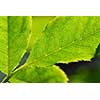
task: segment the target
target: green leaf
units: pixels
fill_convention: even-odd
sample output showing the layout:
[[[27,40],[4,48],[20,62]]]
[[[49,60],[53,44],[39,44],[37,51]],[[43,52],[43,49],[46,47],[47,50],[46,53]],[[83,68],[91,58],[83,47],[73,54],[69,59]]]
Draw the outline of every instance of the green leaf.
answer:
[[[26,50],[26,49],[30,49],[28,48],[30,44],[28,44],[29,39],[30,41],[30,37],[31,35],[31,39],[34,34],[39,34],[39,32],[41,32],[47,24],[50,19],[54,17],[43,17],[43,18],[41,17],[33,17],[33,20],[32,17],[20,16],[13,16],[11,17],[0,17],[0,33],[1,31],[0,38],[0,57],[1,55],[2,59],[0,59],[0,70],[4,71],[6,73],[10,73],[13,69],[13,68],[17,66]],[[43,22],[44,18],[45,19],[44,24]],[[32,32],[32,29],[36,29],[34,30]],[[38,31],[37,29],[38,26]],[[35,37],[34,40],[35,42]],[[38,23],[39,21],[39,25]]]
[[[33,16],[32,19],[32,27],[31,31],[32,31],[29,38],[29,41],[27,49],[29,52],[31,50],[33,46],[37,41],[38,40],[41,38],[42,33],[45,29],[45,28],[49,22],[53,19],[54,19],[54,16]]]
[[[18,64],[20,60],[22,55],[25,51],[27,44],[27,38],[29,34],[30,30],[30,17],[0,17],[0,34],[1,32],[0,37],[0,56],[3,58],[0,58],[0,70],[6,73],[7,74],[9,74],[14,67]]]
[[[61,82],[59,83],[63,82],[61,83],[66,82],[68,81],[68,77],[67,79],[65,74],[59,67],[55,66],[46,67],[42,67],[34,66],[36,67],[32,66],[29,66],[29,68],[27,67],[25,67],[19,70],[14,74],[10,80],[10,82],[19,82],[17,83],[21,82],[25,82],[32,83],[32,82],[37,83],[50,83]]]
[[[26,66],[31,65],[37,65],[41,67],[49,66],[54,64],[56,63],[63,62],[67,63],[72,62],[76,62],[80,60],[90,61],[90,60],[94,55],[95,51],[97,47],[100,42],[100,17],[80,17],[76,16],[78,17],[56,17],[53,21],[49,23],[45,30],[44,30],[42,35],[40,39],[35,43],[33,47],[29,58],[27,62]]]
[[[4,16],[0,17],[0,70],[7,73],[8,72],[7,67],[8,69],[8,38],[7,33],[8,35],[7,30],[8,32],[7,25],[7,17],[5,16],[6,17],[2,17]]]
[[[63,82],[68,81],[68,80],[64,73],[62,74],[61,75],[62,71],[54,66],[52,66],[56,63],[63,62],[67,63],[72,62],[76,62],[80,60],[90,61],[93,56],[94,56],[96,49],[100,42],[100,17],[92,17],[87,16],[83,17],[69,17],[71,16],[63,17],[48,17],[50,16],[44,17],[39,17],[19,16],[15,16],[11,17],[0,17],[0,46],[0,54],[3,58],[4,59],[0,59],[0,70],[8,74],[10,74],[13,69],[18,65],[25,52],[30,52],[30,55],[26,63],[13,73],[13,80],[14,78],[18,81],[21,80],[21,82]],[[39,79],[38,75],[33,73],[38,73],[42,76]],[[21,76],[25,75],[25,78]],[[38,65],[38,70],[37,68]]]
[[[42,33],[41,37],[39,38],[33,46],[32,50],[31,50],[29,58],[26,64],[24,66],[23,64],[22,70],[26,65],[26,69],[28,66],[29,68],[27,69],[27,73],[31,72],[29,71],[31,65],[34,69],[36,66],[43,67],[48,67],[55,64],[56,63],[63,62],[67,63],[72,62],[76,62],[80,60],[90,61],[90,60],[94,55],[97,47],[100,42],[100,27],[99,29],[100,21],[100,17],[57,17],[51,21]],[[20,76],[23,75],[20,71]],[[22,71],[24,72],[25,71],[26,73],[26,70]],[[21,78],[19,77],[18,77],[19,79]]]
[[[33,17],[33,20],[31,17],[27,17],[19,16],[21,17],[16,17],[12,16],[14,17],[0,17],[1,23],[1,32],[0,37],[3,37],[1,38],[0,39],[0,55],[5,59],[0,59],[0,66],[3,66],[0,69],[1,70],[6,73],[8,74],[9,73],[18,65],[22,57],[26,50],[28,50],[33,47],[32,46],[31,44],[34,44],[35,42],[39,37],[42,32],[45,28],[48,23],[53,17]],[[54,81],[55,83],[56,81],[59,82],[61,81],[65,82],[66,80],[65,74],[58,68],[53,67],[51,68],[47,71],[51,73],[46,73],[47,75],[40,80],[36,80],[41,82],[45,79],[50,81],[49,77],[56,77],[50,82]],[[38,75],[34,80],[30,80],[32,82],[37,79]],[[45,68],[39,71],[40,72],[45,73],[41,71],[47,68]],[[1,50],[5,52],[7,53],[5,53],[1,52]],[[31,39],[35,39],[33,40],[35,41],[31,41]],[[14,81],[17,81],[16,77]],[[32,71],[34,71],[33,68]],[[49,71],[52,70],[52,72]],[[52,73],[53,71],[54,73],[54,74]],[[29,75],[31,75],[30,72]],[[38,72],[37,70],[36,73]],[[25,83],[27,80],[26,78],[26,80]],[[30,76],[29,80],[30,78],[31,78]],[[34,78],[33,76],[32,78]],[[61,80],[60,78],[61,76]],[[23,80],[22,82],[24,82]],[[33,37],[34,35],[34,38]],[[21,73],[22,75],[22,72]]]
[[[8,67],[9,73],[18,65],[23,55],[26,50],[29,36],[31,34],[30,31],[32,26],[31,25],[31,19],[32,21],[31,17],[20,16],[18,17],[14,16],[12,17],[8,17],[8,42],[9,40],[8,45],[9,50],[8,52],[9,56],[8,54],[9,58],[8,59],[9,64]]]

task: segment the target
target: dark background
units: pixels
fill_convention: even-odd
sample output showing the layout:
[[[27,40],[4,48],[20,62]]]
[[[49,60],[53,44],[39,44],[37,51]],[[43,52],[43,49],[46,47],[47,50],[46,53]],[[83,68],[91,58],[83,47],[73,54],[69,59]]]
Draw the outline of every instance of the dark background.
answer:
[[[68,82],[76,83],[74,82],[79,83],[85,83],[83,82],[88,83],[100,83],[100,43],[96,50],[96,52],[94,58],[92,58],[90,62],[88,61],[84,61],[74,62],[67,64],[65,64],[61,63],[55,65],[57,65],[65,72],[68,77],[70,81]]]

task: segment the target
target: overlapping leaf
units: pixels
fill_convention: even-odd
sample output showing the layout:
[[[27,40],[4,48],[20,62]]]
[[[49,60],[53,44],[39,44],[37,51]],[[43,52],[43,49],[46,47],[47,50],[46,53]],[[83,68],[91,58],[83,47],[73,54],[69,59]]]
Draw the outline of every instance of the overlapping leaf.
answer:
[[[68,81],[69,80],[65,74],[60,68],[56,66],[45,67],[31,66],[27,66],[29,67],[25,67],[21,69],[15,73],[14,74],[12,78],[11,77],[10,82],[19,82],[17,83],[21,82],[25,82],[32,83],[32,82],[37,83],[48,83],[46,82],[50,83],[53,83],[58,82],[56,83],[60,82],[61,83],[62,82],[63,83]]]
[[[94,56],[95,52],[95,51],[97,47],[100,42],[100,23],[100,17],[59,17],[55,18],[51,23],[49,23],[47,27],[43,33],[41,37],[35,44],[32,49],[31,54],[28,60],[27,64],[31,64],[40,66],[41,67],[52,65],[56,63],[62,62],[66,62],[67,63],[82,60],[89,60]]]
[[[31,28],[32,33],[30,34],[28,46],[27,48],[29,52],[31,50],[33,46],[40,37],[41,39],[41,35],[42,33],[45,29],[45,28],[49,22],[51,20],[55,17],[53,16],[33,16],[32,19],[32,30]]]

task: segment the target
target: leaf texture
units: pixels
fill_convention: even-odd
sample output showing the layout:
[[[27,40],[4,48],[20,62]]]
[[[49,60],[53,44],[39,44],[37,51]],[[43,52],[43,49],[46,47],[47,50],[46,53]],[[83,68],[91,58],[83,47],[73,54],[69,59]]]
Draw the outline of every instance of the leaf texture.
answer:
[[[16,67],[20,61],[23,55],[26,50],[29,36],[31,33],[30,34],[31,26],[31,17],[20,16],[18,17],[14,16],[12,17],[8,17],[8,41],[9,41],[8,45],[9,49],[8,53],[9,55],[8,54],[9,58],[8,60],[9,62],[8,68],[9,70],[9,74],[14,68],[15,67]]]
[[[67,82],[69,80],[65,74],[59,67],[55,66],[46,67],[42,67],[34,66],[36,67],[32,66],[29,66],[29,68],[25,67],[20,70],[19,70],[14,74],[10,80],[10,82],[19,82],[17,83],[21,82],[19,83],[23,82],[34,83],[32,82],[37,83],[56,83],[54,82],[59,83],[59,82],[62,83]]]
[[[0,58],[0,70],[6,73],[6,74],[10,74],[15,67],[19,64],[21,59],[22,59],[25,52],[29,52],[29,59],[27,56],[27,62],[19,68],[14,72],[14,76],[12,76],[13,81],[19,82],[64,82],[68,81],[68,79],[62,71],[56,66],[53,65],[56,63],[60,63],[60,62],[64,63],[75,62],[82,60],[86,61],[90,61],[94,56],[97,47],[100,43],[100,17],[96,16],[83,16],[85,17],[79,16],[74,16],[76,17],[68,16],[57,17],[51,16],[53,17],[47,16],[33,16],[35,17],[27,16],[11,16],[7,17],[0,17],[0,55],[3,59]]]
[[[8,25],[7,21],[7,17],[5,16],[1,16],[0,19],[0,70],[1,70],[6,73],[8,72],[8,35],[7,30],[8,32],[8,28],[7,23]]]
[[[40,38],[36,42],[33,46],[32,50],[31,50],[29,58],[27,62],[22,68],[23,69],[26,65],[26,67],[31,66],[36,67],[34,66],[43,67],[49,67],[55,64],[55,63],[64,62],[62,63],[76,62],[80,60],[90,61],[91,59],[94,55],[97,47],[100,42],[100,26],[99,28],[100,22],[100,17],[56,17],[54,20],[49,23],[43,32]],[[25,70],[24,70],[25,72],[27,71]]]
[[[63,62],[67,63],[72,62],[76,62],[80,60],[90,61],[90,60],[94,55],[97,47],[100,42],[100,23],[100,17],[58,17],[50,23],[48,25],[42,35],[40,39],[34,45],[29,58],[27,62],[27,65],[34,64],[32,65],[37,65],[41,67],[52,65],[56,63]]]

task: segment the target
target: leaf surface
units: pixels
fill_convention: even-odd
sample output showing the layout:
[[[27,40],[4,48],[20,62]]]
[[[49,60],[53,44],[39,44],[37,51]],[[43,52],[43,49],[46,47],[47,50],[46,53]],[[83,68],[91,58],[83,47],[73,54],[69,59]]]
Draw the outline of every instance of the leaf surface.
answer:
[[[69,16],[64,17],[49,17],[51,16],[43,17],[38,17],[20,16],[15,17],[17,16],[9,17],[11,16],[7,17],[0,17],[0,33],[1,31],[0,38],[0,54],[4,59],[5,60],[0,59],[0,70],[8,74],[18,65],[25,52],[30,52],[29,58],[25,64],[14,73],[16,74],[12,77],[16,77],[16,80],[20,80],[23,82],[64,82],[68,80],[64,73],[62,74],[61,75],[62,71],[54,66],[52,66],[56,63],[64,62],[62,63],[76,62],[80,60],[89,61],[93,58],[97,47],[100,43],[100,17],[90,16],[92,17],[86,16],[82,17],[82,16],[73,17]],[[21,76],[25,75],[25,78]],[[41,76],[39,76],[40,73]],[[36,78],[38,77],[39,79]]]
[[[32,19],[32,25],[31,29],[32,27],[31,32],[28,43],[27,49],[29,52],[37,41],[38,40],[41,38],[42,33],[45,29],[48,23],[53,19],[54,19],[54,16],[33,16]]]
[[[5,66],[0,69],[1,70],[8,74],[9,73],[17,66],[26,50],[30,50],[28,49],[33,47],[29,44],[32,42],[33,45],[39,37],[40,37],[42,32],[45,28],[48,23],[53,17],[32,17],[34,18],[29,17],[25,17],[21,16],[17,17],[12,16],[14,17],[2,17],[1,20],[1,33],[3,34],[0,34],[2,38],[0,38],[0,43],[2,46],[6,46],[6,48],[2,48],[0,45],[1,49],[0,50],[2,50],[6,52],[6,56],[5,57],[4,53],[0,52],[1,53],[0,55],[3,57],[2,55],[4,55],[4,59],[5,60],[1,59],[3,63],[1,66]],[[25,78],[24,79],[19,73],[20,78],[22,79],[21,82],[63,82],[68,81],[65,79],[67,79],[64,73],[58,68],[54,67],[48,68],[48,70],[45,68],[44,68],[37,70],[38,69],[36,66],[35,68],[31,68],[28,73],[26,71],[24,74],[23,71],[24,70],[20,70],[21,75],[25,75],[26,72],[26,74]],[[39,73],[40,73],[41,77],[37,74],[36,75],[34,74],[32,78],[31,76],[32,72]],[[18,80],[18,79],[14,78],[14,82]],[[32,41],[31,40],[33,37],[34,41]],[[37,79],[39,76],[40,78],[37,81]],[[4,64],[8,64],[6,67]],[[27,74],[30,76],[30,77],[27,77]],[[47,72],[44,73],[45,69]],[[25,69],[28,71],[28,70],[26,67]],[[2,24],[3,22],[3,26]],[[54,75],[53,73],[54,71]],[[54,80],[53,78],[54,76]],[[34,38],[35,37],[37,38]]]
[[[100,42],[100,21],[100,17],[57,17],[52,21],[50,22],[43,32],[40,38],[36,42],[33,46],[32,50],[31,50],[29,58],[27,62],[22,68],[22,69],[25,67],[32,66],[35,68],[36,66],[41,67],[48,67],[54,65],[55,63],[64,62],[62,63],[76,62],[80,60],[90,61],[91,59],[94,55],[97,47]],[[29,70],[24,70],[25,72]]]
[[[1,16],[0,19],[0,70],[6,73],[8,72],[8,37],[7,34],[8,36],[7,30],[8,32],[7,27],[7,17],[3,16]]]
[[[8,69],[10,73],[19,63],[22,57],[26,50],[29,36],[31,33],[30,34],[31,26],[31,19],[32,21],[31,17],[21,16],[17,17],[19,16],[15,17],[17,16],[11,16],[13,17],[8,17],[8,42],[9,40],[8,45],[9,48],[8,55],[9,53],[8,58],[9,56],[8,61],[9,62]]]
[[[56,63],[63,62],[67,63],[72,62],[76,62],[80,60],[90,61],[90,60],[94,55],[97,47],[100,42],[100,17],[57,17],[57,18],[48,24],[48,25],[45,30],[44,30],[42,35],[40,39],[35,43],[33,47],[29,58],[26,65],[31,65],[31,64],[40,66],[41,67],[52,65]]]
[[[0,38],[0,55],[2,58],[0,60],[0,68],[1,66],[0,70],[5,71],[3,72],[9,73],[13,68],[17,66],[21,59],[27,49],[32,48],[32,44],[31,47],[29,46],[28,41],[30,40],[30,36],[31,34],[31,39],[35,33],[36,34],[38,35],[38,36],[34,36],[37,37],[40,35],[39,34],[44,28],[48,22],[52,17],[42,17],[44,18],[40,17],[32,17],[34,18],[27,16],[29,17],[25,16],[11,16],[7,17],[0,17],[0,33],[1,31]],[[35,38],[33,38],[34,40],[35,42]],[[38,30],[37,28],[38,26]]]
[[[60,82],[61,83],[62,82],[63,83],[68,81],[69,80],[65,74],[59,67],[55,66],[46,67],[42,67],[34,66],[36,67],[32,66],[29,66],[29,68],[27,67],[22,68],[22,69],[17,71],[12,77],[10,80],[10,82],[19,82],[17,83],[22,82],[34,83],[32,82],[37,83],[56,83],[54,82],[58,83]]]

